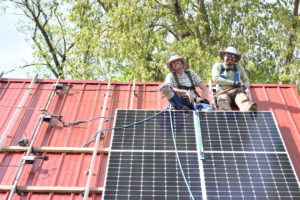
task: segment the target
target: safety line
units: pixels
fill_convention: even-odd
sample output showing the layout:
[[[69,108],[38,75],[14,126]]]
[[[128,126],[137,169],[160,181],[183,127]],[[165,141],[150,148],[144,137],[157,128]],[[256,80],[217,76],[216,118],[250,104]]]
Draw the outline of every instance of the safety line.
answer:
[[[181,163],[179,156],[176,142],[174,134],[173,122],[171,109],[170,107],[169,112],[170,120],[171,130],[173,141],[174,146],[176,155],[177,161],[179,165],[181,173],[185,182],[187,188],[189,192],[192,199],[194,200],[194,198],[189,185],[186,179]]]

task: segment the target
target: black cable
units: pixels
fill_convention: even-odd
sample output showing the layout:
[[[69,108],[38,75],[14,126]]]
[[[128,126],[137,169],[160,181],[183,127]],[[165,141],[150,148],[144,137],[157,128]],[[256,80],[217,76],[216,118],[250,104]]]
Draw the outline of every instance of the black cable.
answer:
[[[119,127],[115,127],[111,128],[103,129],[95,133],[97,134],[93,135],[92,139],[87,142],[84,145],[83,143],[83,147],[89,144],[93,141],[94,141],[94,137],[95,139],[100,132],[101,134],[101,136],[105,134],[102,132],[112,130],[117,130],[130,127],[136,125],[143,123],[152,119],[155,118],[161,114],[168,109],[165,109],[161,111],[156,114],[145,119],[140,121],[136,122],[123,126]]]
[[[82,123],[90,122],[91,121],[101,118],[106,118],[105,122],[110,121],[108,120],[115,118],[113,117],[97,117],[87,120],[80,120],[73,122],[65,122],[62,120],[62,116],[52,115],[50,115],[59,121],[60,122],[61,122],[64,127],[68,127],[78,125]]]

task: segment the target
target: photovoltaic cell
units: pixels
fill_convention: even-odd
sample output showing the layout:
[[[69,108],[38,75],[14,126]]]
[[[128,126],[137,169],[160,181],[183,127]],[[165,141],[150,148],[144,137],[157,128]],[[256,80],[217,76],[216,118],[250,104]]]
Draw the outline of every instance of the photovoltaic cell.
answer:
[[[300,194],[299,183],[296,177],[273,116],[271,112],[259,112],[255,113],[249,112],[199,112],[205,155],[205,160],[203,160],[204,176],[206,191],[206,199],[291,199],[300,199]]]
[[[190,194],[187,188],[178,164],[173,142],[171,130],[169,111],[164,111],[154,119],[123,129],[114,130],[106,179],[104,195],[104,199],[175,199],[191,199]],[[172,111],[172,118],[175,137],[181,164],[187,181],[195,199],[202,199],[201,188],[201,184],[195,131],[192,112],[187,114],[181,111]],[[139,110],[118,110],[116,116],[115,127],[122,127],[148,118],[160,112],[161,111]]]
[[[125,129],[121,129],[114,131],[114,135],[111,148],[113,150],[150,150],[154,151],[159,150],[169,150],[174,151],[174,147],[171,132],[170,119],[169,115],[169,111],[166,111],[161,114],[155,118],[144,123],[129,127]],[[175,134],[178,150],[189,151],[187,150],[192,150],[196,151],[196,144],[193,117],[192,112],[190,116],[185,114],[181,111],[177,111],[172,113]],[[160,111],[126,110],[117,110],[117,118],[115,126],[120,127],[137,122],[152,116],[158,113]]]
[[[203,135],[204,151],[260,151],[285,152],[285,149],[275,122],[271,112],[257,112],[255,116],[253,112],[200,112],[200,122]]]
[[[203,161],[205,173],[205,181],[208,199],[295,199],[299,198],[299,187],[294,175],[293,169],[290,165],[289,160],[286,154],[240,153],[208,153],[205,160]]]
[[[181,111],[172,111],[172,116],[176,141],[183,170],[193,195],[194,199],[300,199],[299,181],[297,179],[279,132],[277,125],[271,112],[199,112],[200,124],[204,148],[205,160],[199,160],[199,151],[196,136],[193,114],[187,114]],[[115,130],[113,136],[104,192],[104,199],[191,199],[190,195],[184,181],[177,161],[172,138],[170,122],[169,111],[165,111],[153,119],[128,128]],[[115,127],[121,127],[147,118],[156,114],[161,111],[141,110],[118,110],[116,116]]]
[[[179,169],[175,154],[174,152],[112,152],[111,155],[105,191],[105,199],[185,199],[189,199],[189,193]],[[201,196],[200,178],[197,155],[197,153],[180,153],[181,162],[187,179],[188,179],[191,190],[195,192],[193,194],[198,200]]]

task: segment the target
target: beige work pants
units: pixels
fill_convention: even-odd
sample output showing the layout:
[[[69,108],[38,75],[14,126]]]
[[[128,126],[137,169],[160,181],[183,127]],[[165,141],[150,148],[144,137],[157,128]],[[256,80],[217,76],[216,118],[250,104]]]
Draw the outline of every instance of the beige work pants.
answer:
[[[241,88],[234,88],[217,96],[217,102],[219,109],[219,110],[223,110],[228,111],[232,110],[231,107],[232,103],[235,102],[235,103],[241,111],[249,111],[250,105],[251,107],[251,103],[249,100],[247,96]]]

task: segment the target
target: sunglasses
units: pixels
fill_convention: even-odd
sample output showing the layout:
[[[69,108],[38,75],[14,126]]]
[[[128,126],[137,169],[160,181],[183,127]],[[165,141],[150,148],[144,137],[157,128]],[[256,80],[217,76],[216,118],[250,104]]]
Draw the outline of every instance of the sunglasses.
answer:
[[[235,58],[236,56],[234,54],[230,54],[229,53],[225,54],[226,56],[227,57]]]

